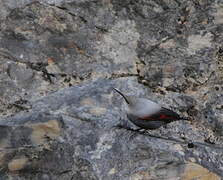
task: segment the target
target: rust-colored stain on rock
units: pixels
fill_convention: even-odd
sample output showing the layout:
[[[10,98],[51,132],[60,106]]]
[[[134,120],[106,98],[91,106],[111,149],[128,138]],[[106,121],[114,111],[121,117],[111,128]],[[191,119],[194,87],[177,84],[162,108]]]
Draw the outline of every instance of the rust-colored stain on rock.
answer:
[[[4,163],[5,162],[4,159],[6,153],[5,152],[1,152],[0,150],[0,165],[1,167]]]
[[[15,159],[11,160],[8,164],[8,167],[9,171],[17,171],[23,169],[28,161],[28,159],[24,157],[22,158]]]
[[[89,98],[85,98],[81,100],[80,103],[82,106],[92,106],[96,105],[95,101],[93,100],[95,99]]]
[[[102,115],[106,113],[106,108],[100,107],[94,107],[90,109],[90,113],[94,115],[98,116]]]
[[[185,168],[185,170],[181,179],[182,180],[221,180],[221,178],[217,175],[216,174],[211,172],[207,169],[195,163],[188,163]]]
[[[31,127],[33,130],[32,135],[31,133],[31,138],[33,142],[33,143],[38,144],[44,143],[46,141],[46,137],[52,139],[54,139],[60,135],[60,133],[61,129],[59,124],[58,121],[54,120],[50,120],[50,121],[43,123],[39,123],[31,125]]]
[[[140,171],[134,174],[130,177],[130,180],[152,180],[152,178],[149,173],[148,171]]]
[[[9,140],[11,138],[7,137],[3,139],[1,139],[0,144],[0,149],[3,148],[10,146],[9,143],[10,145]]]
[[[47,60],[48,64],[52,64],[56,62],[55,61],[53,58],[49,57]]]

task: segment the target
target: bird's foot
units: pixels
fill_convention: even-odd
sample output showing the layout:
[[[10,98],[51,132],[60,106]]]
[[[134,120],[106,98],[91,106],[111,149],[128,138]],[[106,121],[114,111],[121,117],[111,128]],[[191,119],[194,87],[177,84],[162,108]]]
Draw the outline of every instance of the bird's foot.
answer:
[[[141,128],[135,129],[125,125],[119,124],[115,126],[112,127],[120,129],[125,129],[129,131],[139,132],[140,133],[144,134],[146,131],[146,129]]]
[[[135,131],[135,130],[127,126],[122,124],[119,124],[112,127],[119,129],[124,129],[128,130]]]
[[[135,129],[134,131],[144,134],[147,133],[147,130],[142,128],[137,128],[139,129]]]

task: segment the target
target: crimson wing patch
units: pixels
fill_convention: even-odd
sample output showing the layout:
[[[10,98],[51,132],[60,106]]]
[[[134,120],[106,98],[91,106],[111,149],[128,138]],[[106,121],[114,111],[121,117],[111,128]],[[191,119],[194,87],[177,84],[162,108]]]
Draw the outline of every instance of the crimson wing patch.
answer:
[[[161,110],[156,113],[152,114],[153,115],[143,117],[141,118],[142,120],[155,121],[162,121],[169,122],[180,119],[180,116],[176,113],[173,111],[166,108],[161,108]]]

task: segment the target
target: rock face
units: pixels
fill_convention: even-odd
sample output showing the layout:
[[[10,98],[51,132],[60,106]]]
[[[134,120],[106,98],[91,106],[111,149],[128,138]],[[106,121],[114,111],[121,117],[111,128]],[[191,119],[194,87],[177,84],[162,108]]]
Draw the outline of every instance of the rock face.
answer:
[[[69,0],[15,1],[5,0],[0,2],[0,121],[0,179],[24,180],[28,179],[45,180],[62,179],[117,180],[181,179],[186,180],[198,179],[220,180],[223,175],[223,97],[222,93],[223,87],[223,3],[219,1],[196,1],[138,0],[114,1],[104,0],[97,1],[87,0],[77,1]],[[124,101],[112,90],[113,86],[128,94],[151,99],[191,119],[191,121],[178,121],[156,130],[145,133],[137,132],[118,127],[119,124],[133,128],[137,128],[127,120]]]

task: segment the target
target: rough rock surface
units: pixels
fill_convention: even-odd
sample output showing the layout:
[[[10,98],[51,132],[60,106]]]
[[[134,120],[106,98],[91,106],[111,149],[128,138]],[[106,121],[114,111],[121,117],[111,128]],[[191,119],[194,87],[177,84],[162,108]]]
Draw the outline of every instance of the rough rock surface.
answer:
[[[49,180],[56,179],[123,180],[182,179],[187,180],[197,179],[220,180],[223,175],[223,64],[223,2],[218,0],[181,0],[124,0],[82,0],[78,1],[70,0],[56,0],[22,1],[2,0],[0,4],[0,143],[0,179],[10,179],[14,180],[37,179]],[[128,121],[124,111],[125,105],[122,99],[111,90],[113,86],[128,94],[149,98],[190,118],[191,122],[181,121],[175,122],[159,129],[145,133],[136,132],[116,127],[120,124],[134,128],[136,127]]]

